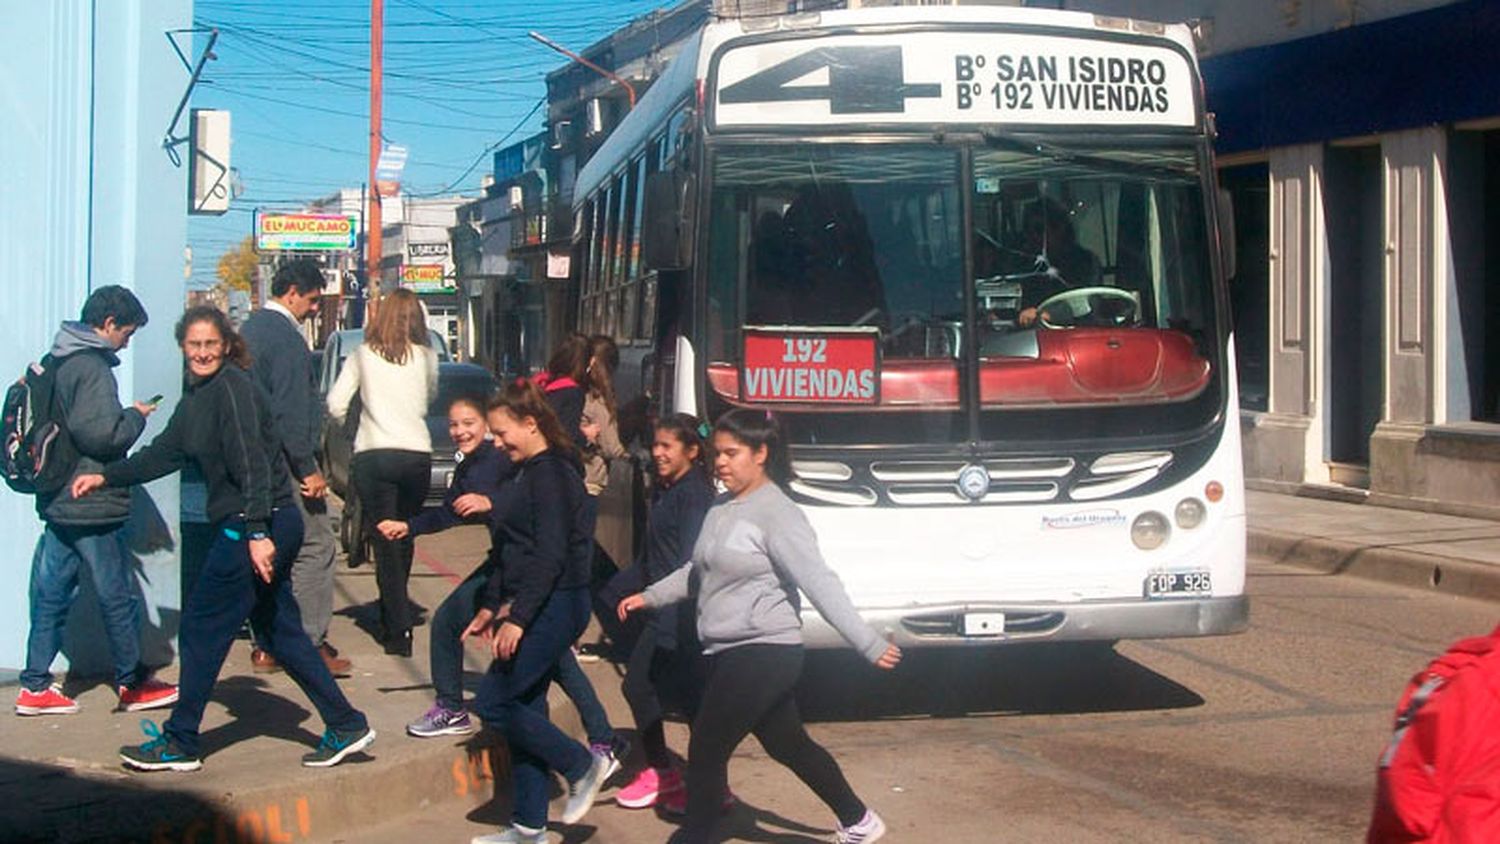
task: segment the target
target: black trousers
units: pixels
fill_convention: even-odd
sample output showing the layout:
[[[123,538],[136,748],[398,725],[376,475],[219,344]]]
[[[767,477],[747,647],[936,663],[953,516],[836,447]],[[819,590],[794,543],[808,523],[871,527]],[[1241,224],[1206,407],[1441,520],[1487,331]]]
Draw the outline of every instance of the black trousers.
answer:
[[[674,841],[690,844],[711,841],[727,786],[727,761],[747,734],[754,734],[771,758],[794,772],[836,815],[841,825],[853,825],[861,820],[867,808],[854,793],[833,757],[806,733],[795,702],[794,691],[805,657],[801,645],[752,644],[735,647],[708,657],[708,677],[699,710],[692,726],[687,769],[687,820]]]
[[[380,521],[390,519],[405,521],[420,513],[430,480],[431,453],[390,449],[375,449],[354,454],[351,464],[352,481],[363,512],[365,529],[370,537],[375,557],[383,633],[386,639],[392,639],[410,630],[414,623],[407,587],[414,551],[414,542],[411,537],[389,542],[373,528]]]
[[[665,716],[665,706],[673,706],[690,719],[696,718],[704,685],[706,663],[695,637],[690,641],[680,641],[672,647],[661,647],[658,630],[654,621],[644,626],[632,649],[622,685],[622,692],[632,712],[649,764],[658,769],[670,767],[671,759],[664,737],[662,723]]]

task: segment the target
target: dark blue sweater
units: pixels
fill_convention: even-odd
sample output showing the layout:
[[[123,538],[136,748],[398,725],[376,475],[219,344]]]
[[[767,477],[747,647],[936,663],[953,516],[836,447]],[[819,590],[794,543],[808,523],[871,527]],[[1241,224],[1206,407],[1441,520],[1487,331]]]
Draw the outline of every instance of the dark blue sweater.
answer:
[[[491,576],[485,591],[484,605],[494,610],[507,600],[511,602],[509,619],[524,628],[528,626],[554,591],[588,586],[594,540],[584,532],[583,519],[584,487],[578,462],[549,449],[518,464],[511,482],[504,484],[496,498],[492,519],[492,559],[498,561],[498,571]]]
[[[654,493],[648,519],[641,567],[645,582],[642,587],[661,580],[689,561],[706,514],[717,495],[712,483],[702,469],[694,468],[685,476],[669,486],[658,486]],[[684,644],[695,646],[695,620],[691,608],[681,614],[683,623],[679,623],[679,604],[656,608],[650,620],[656,630],[658,648],[675,649],[680,639],[691,639]]]
[[[494,506],[503,483],[511,478],[515,470],[514,465],[505,452],[495,447],[492,442],[485,439],[471,455],[459,454],[453,478],[449,485],[442,505],[426,509],[408,521],[409,533],[414,536],[439,532],[464,523],[486,523],[495,513]],[[480,514],[466,519],[458,515],[452,507],[459,496],[471,493],[483,495],[490,499],[492,508],[489,514]]]

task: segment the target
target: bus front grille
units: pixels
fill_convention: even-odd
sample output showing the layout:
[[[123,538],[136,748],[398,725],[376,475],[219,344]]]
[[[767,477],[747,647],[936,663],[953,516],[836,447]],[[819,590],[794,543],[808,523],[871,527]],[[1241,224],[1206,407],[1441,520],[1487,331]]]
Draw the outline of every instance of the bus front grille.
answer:
[[[822,459],[794,461],[791,488],[797,499],[812,505],[863,507],[882,505],[914,506],[997,505],[1075,501],[1101,501],[1130,493],[1160,475],[1174,459],[1171,451],[1107,453],[1085,462],[1071,457],[1041,457],[993,459],[975,462],[958,459],[914,460],[877,459],[866,462]],[[985,473],[978,478],[978,487],[966,494],[959,477],[971,466],[981,466]]]

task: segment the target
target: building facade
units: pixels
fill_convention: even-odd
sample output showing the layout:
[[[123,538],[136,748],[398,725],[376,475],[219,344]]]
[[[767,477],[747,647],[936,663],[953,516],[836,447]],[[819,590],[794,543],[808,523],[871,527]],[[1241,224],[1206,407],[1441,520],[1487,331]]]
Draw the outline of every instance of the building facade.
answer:
[[[1220,181],[1235,200],[1239,274],[1232,282],[1247,478],[1268,489],[1338,495],[1398,506],[1500,516],[1500,247],[1500,63],[1493,46],[1500,37],[1500,3],[1464,2],[1282,3],[1274,15],[1254,15],[1238,3],[1123,3],[1091,5],[1165,7],[1201,22],[1206,95],[1217,117]],[[1151,8],[1117,10],[1154,18]]]
[[[163,136],[188,134],[184,123],[172,128],[173,114],[187,93],[190,74],[171,48],[169,32],[191,52],[192,0],[162,0],[103,3],[57,0],[48,3],[9,3],[0,36],[0,80],[29,80],[28,84],[7,84],[0,111],[6,130],[0,149],[8,173],[0,183],[0,271],[9,282],[0,288],[5,330],[0,332],[0,370],[12,378],[47,351],[60,322],[75,318],[92,288],[119,283],[135,291],[150,314],[150,324],[133,339],[116,372],[122,403],[164,394],[163,411],[152,417],[143,438],[160,433],[181,389],[181,357],[171,333],[184,304],[187,203],[187,171],[164,150]],[[129,541],[147,611],[144,657],[151,664],[170,662],[180,606],[178,480],[173,476],[143,487],[134,500]],[[0,591],[0,674],[12,675],[23,663],[28,620],[27,591],[32,549],[41,529],[31,498],[0,490],[0,530],[10,550],[0,556],[0,575],[11,587]],[[91,595],[77,604],[63,653],[74,673],[105,674],[110,665]]]

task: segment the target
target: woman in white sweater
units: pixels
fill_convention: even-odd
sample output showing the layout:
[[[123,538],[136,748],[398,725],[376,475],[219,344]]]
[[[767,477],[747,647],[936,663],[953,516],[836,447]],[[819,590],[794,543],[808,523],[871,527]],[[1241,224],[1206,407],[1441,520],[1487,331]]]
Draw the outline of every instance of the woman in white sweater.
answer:
[[[363,524],[372,526],[386,520],[405,521],[420,512],[429,483],[432,443],[424,417],[437,386],[437,355],[428,344],[428,333],[419,300],[413,292],[402,289],[385,296],[365,332],[365,340],[350,356],[329,394],[328,406],[331,416],[342,425],[357,394],[361,404],[351,466],[352,483],[363,512]],[[389,654],[411,657],[413,619],[407,589],[413,554],[413,539],[387,540],[377,532],[369,531],[376,563],[384,647]]]

